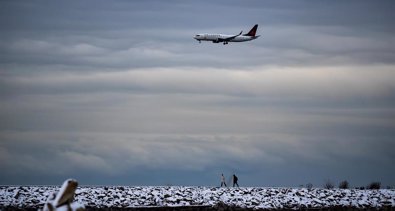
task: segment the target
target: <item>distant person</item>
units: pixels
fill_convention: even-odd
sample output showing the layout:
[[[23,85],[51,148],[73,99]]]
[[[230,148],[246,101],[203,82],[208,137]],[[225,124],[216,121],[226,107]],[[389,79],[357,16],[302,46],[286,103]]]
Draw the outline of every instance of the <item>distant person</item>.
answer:
[[[238,178],[234,173],[233,175],[233,186],[234,188],[236,184],[237,186],[238,187],[239,187],[238,182]]]
[[[224,185],[226,188],[227,186],[225,182],[225,178],[223,174],[221,176],[221,187]]]

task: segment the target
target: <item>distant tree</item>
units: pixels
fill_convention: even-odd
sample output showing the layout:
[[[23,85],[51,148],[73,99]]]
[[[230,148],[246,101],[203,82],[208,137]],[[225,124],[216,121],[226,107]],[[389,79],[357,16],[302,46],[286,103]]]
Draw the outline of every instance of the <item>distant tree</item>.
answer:
[[[345,180],[339,183],[339,188],[342,189],[348,189],[349,188],[349,184],[347,180]]]
[[[325,189],[333,189],[334,187],[334,186],[333,182],[328,179],[325,183],[324,186]]]
[[[313,184],[311,183],[307,183],[306,186],[307,189],[310,190],[313,188]]]
[[[370,189],[380,189],[381,187],[381,183],[379,182],[373,182],[371,183],[365,188]]]

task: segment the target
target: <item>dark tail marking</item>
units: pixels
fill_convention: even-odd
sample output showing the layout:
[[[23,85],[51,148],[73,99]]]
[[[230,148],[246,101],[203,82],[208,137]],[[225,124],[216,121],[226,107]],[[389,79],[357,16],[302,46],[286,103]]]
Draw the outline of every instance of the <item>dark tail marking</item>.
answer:
[[[254,25],[254,27],[246,34],[243,35],[245,36],[250,36],[255,37],[256,32],[258,27],[258,24]]]

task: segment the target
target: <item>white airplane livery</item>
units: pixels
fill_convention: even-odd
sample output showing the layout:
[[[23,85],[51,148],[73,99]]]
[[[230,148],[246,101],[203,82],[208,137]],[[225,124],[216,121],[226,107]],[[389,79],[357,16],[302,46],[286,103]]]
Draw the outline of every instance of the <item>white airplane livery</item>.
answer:
[[[261,35],[256,35],[257,27],[258,29],[258,24],[257,24],[246,34],[242,34],[242,30],[239,34],[235,35],[214,34],[198,34],[194,36],[194,40],[195,39],[201,43],[201,41],[211,41],[214,43],[218,43],[223,42],[224,45],[228,44],[228,42],[243,42],[252,40],[256,39]]]

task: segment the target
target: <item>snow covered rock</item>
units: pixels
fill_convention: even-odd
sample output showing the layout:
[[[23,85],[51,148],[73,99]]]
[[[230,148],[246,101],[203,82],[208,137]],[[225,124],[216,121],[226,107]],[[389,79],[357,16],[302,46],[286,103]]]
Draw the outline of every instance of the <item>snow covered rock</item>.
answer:
[[[264,188],[252,187],[230,188],[204,187],[179,187],[175,186],[167,187],[139,187],[117,186],[107,186],[105,187],[78,187],[75,191],[75,203],[82,204],[88,207],[101,208],[127,208],[150,207],[170,207],[193,206],[223,206],[258,209],[318,209],[336,207],[361,209],[370,209],[395,208],[395,190],[389,190],[385,189],[377,190],[335,189],[330,190],[324,189],[288,188]],[[22,187],[14,186],[4,186],[0,188],[0,208],[9,206],[25,208],[28,207],[39,208],[44,206],[48,197],[52,192],[56,191],[59,187],[47,186],[26,186]],[[59,202],[69,201],[70,195],[66,195],[64,200],[59,195]]]

